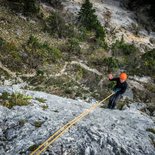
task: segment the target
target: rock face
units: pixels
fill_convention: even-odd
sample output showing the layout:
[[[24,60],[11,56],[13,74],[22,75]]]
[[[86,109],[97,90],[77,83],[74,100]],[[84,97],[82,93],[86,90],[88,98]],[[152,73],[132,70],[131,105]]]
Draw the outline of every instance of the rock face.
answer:
[[[95,111],[91,113],[82,120],[72,128],[60,138],[42,154],[59,155],[136,155],[155,155],[155,146],[153,146],[153,141],[155,141],[155,135],[151,132],[146,131],[146,129],[151,128],[155,128],[155,125],[152,118],[138,110],[145,105],[139,103],[135,103],[130,107],[126,107],[124,111],[117,110],[113,110],[105,109],[98,107]],[[31,104],[27,106],[17,106],[10,109],[5,108],[7,107],[0,106],[0,154],[3,155],[20,155],[18,154],[26,155],[30,154],[32,146],[41,144],[43,142],[57,130],[66,123],[74,118],[86,109],[90,107],[90,103],[63,98],[41,92],[29,91],[24,90],[16,88],[14,90],[9,87],[0,87],[0,94],[4,91],[12,92],[13,91],[17,91],[32,96]],[[39,101],[35,99],[37,97],[46,99],[46,103],[39,103]],[[41,107],[46,104],[48,107],[46,110]],[[37,127],[36,122],[41,122],[41,125]]]
[[[155,45],[153,40],[155,39],[155,35],[153,34],[152,36],[152,32],[147,32],[146,29],[141,27],[138,22],[137,22],[139,18],[135,12],[125,9],[127,8],[122,7],[128,0],[122,2],[122,0],[89,0],[92,2],[99,20],[104,27],[106,27],[106,30],[109,35],[107,39],[108,44],[115,42],[115,40],[120,40],[123,35],[125,42],[131,43],[135,43],[135,44],[143,53],[145,50],[145,48],[149,50],[155,48]],[[66,12],[70,12],[74,14],[75,15],[77,15],[83,2],[82,0],[65,0],[64,2],[63,0],[64,9]]]

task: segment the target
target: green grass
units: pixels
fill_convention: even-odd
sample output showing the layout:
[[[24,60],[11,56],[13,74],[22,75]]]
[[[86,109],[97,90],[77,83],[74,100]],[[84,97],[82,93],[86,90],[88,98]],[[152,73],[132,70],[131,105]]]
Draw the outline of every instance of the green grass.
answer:
[[[42,127],[40,126],[44,123],[40,121],[35,121],[34,124],[35,127],[37,128]]]
[[[48,105],[43,105],[42,108],[44,110],[48,109]]]
[[[35,98],[36,100],[42,103],[45,103],[47,100],[43,98]]]
[[[0,100],[1,100],[0,104],[6,107],[11,109],[12,107],[17,106],[25,106],[30,104],[30,99],[32,99],[32,98],[31,96],[27,96],[19,93],[14,93],[10,94],[6,92],[3,92],[1,96],[0,95]]]

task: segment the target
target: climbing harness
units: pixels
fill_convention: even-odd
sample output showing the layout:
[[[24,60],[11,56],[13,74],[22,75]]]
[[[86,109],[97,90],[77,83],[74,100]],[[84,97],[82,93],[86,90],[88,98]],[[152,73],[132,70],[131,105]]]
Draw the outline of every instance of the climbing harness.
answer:
[[[76,123],[80,121],[80,120],[91,112],[98,107],[101,103],[105,101],[115,93],[113,93],[101,101],[99,102],[97,102],[94,104],[88,109],[87,109],[78,116],[76,117],[72,120],[66,124],[57,131],[51,136],[43,143],[35,150],[29,155],[39,155],[44,151],[46,150],[49,145],[50,145],[55,141],[61,136]]]

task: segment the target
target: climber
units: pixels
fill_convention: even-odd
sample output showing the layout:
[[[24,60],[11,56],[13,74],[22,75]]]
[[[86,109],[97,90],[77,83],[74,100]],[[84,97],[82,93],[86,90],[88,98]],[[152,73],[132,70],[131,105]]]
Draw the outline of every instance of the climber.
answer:
[[[124,73],[121,73],[119,77],[115,78],[113,78],[113,76],[110,72],[109,76],[109,80],[112,81],[116,81],[116,84],[113,90],[115,92],[114,95],[111,96],[109,100],[108,108],[110,109],[114,109],[115,106],[117,101],[121,98],[122,94],[125,93],[125,92],[127,88],[127,81],[126,83],[127,78],[127,74],[123,72]]]

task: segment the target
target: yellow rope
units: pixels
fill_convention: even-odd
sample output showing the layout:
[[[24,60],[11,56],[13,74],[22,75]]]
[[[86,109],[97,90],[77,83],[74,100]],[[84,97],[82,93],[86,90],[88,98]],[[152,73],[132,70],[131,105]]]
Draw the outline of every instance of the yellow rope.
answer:
[[[87,115],[97,107],[103,102],[108,99],[108,98],[114,94],[113,92],[112,94],[107,97],[101,101],[94,104],[88,109],[87,109],[78,116],[76,117],[72,120],[62,127],[57,131],[43,143],[35,150],[29,155],[39,155],[50,145],[55,141],[72,126],[79,121],[84,117]]]

